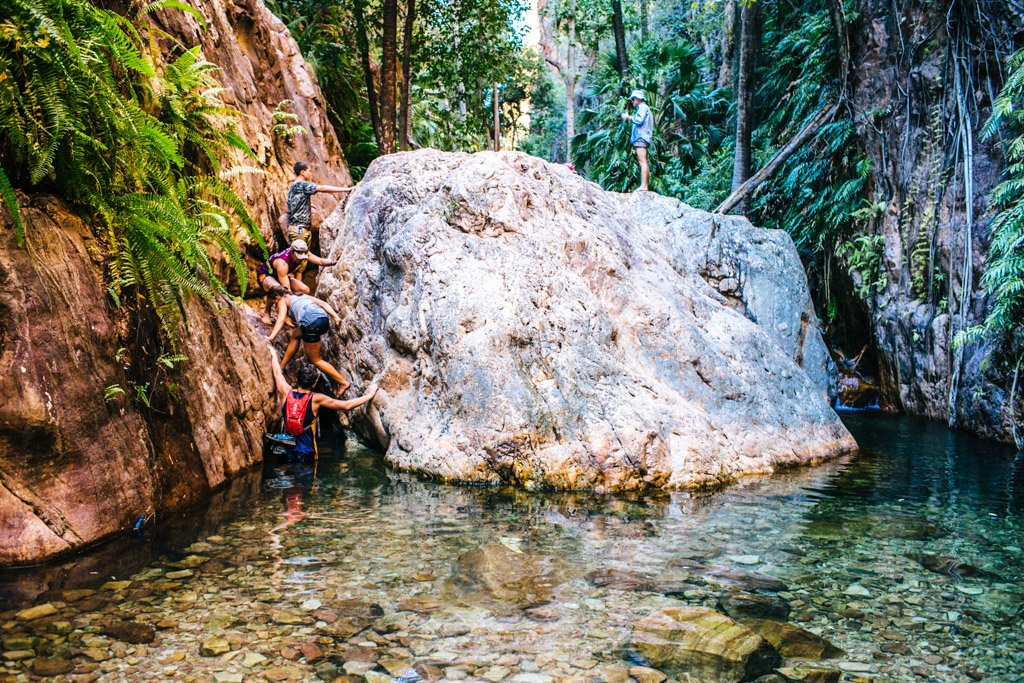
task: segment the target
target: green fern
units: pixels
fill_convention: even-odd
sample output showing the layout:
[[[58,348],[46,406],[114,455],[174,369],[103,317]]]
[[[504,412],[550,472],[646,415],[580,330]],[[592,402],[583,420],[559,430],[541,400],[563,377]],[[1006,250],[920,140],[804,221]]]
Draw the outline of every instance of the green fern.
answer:
[[[992,339],[998,342],[996,348],[1019,358],[1024,352],[1024,110],[1019,106],[1024,97],[1024,49],[1010,56],[1007,67],[1008,77],[994,104],[993,113],[983,129],[984,136],[992,138],[1001,132],[1007,135],[1002,143],[1004,156],[1008,163],[1004,181],[992,190],[991,199],[997,211],[992,223],[987,269],[980,282],[989,297],[987,315],[983,322],[958,335],[956,343],[963,344]]]
[[[217,67],[201,58],[198,47],[183,49],[167,64],[159,67],[154,36],[165,35],[150,25],[148,48],[131,20],[82,0],[5,0],[5,18],[0,24],[0,194],[13,219],[19,240],[26,238],[13,191],[16,186],[54,191],[96,218],[107,250],[110,294],[115,301],[145,301],[154,308],[172,342],[185,316],[185,304],[191,295],[210,300],[226,292],[226,285],[216,276],[213,252],[223,254],[244,289],[247,283],[240,239],[266,246],[244,204],[221,176],[223,163],[239,153],[253,158],[254,154],[234,128],[240,114],[222,102]],[[134,10],[136,22],[161,9],[187,12],[202,22],[201,14],[178,0],[160,0]]]

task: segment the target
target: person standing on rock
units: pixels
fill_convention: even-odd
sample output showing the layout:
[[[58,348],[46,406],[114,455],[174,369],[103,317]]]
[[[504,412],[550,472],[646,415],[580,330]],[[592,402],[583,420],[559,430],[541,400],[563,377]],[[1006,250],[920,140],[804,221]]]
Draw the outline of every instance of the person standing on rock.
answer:
[[[295,162],[293,168],[296,178],[290,186],[287,195],[287,225],[286,234],[289,244],[299,239],[304,240],[308,243],[311,238],[312,207],[311,202],[312,196],[321,192],[335,194],[344,194],[351,191],[355,187],[342,187],[316,184],[311,181],[312,173],[309,164],[303,161]]]
[[[300,342],[308,360],[338,384],[337,393],[341,396],[350,384],[331,364],[321,357],[321,336],[329,330],[329,318],[340,324],[340,317],[329,304],[315,297],[300,293],[293,293],[282,287],[275,287],[268,292],[268,301],[278,309],[277,320],[268,340],[272,343],[283,328],[286,318],[290,318],[296,326],[291,332],[291,338],[282,360],[282,365],[286,366],[296,353]]]
[[[653,115],[646,101],[645,95],[641,90],[637,89],[632,91],[629,97],[629,103],[635,110],[633,114],[623,113],[621,118],[625,121],[631,121],[632,127],[630,142],[639,163],[641,174],[641,182],[636,191],[648,191],[649,173],[648,150],[653,140]]]
[[[297,375],[297,387],[292,387],[287,381],[275,351],[271,347],[272,367],[278,399],[282,401],[281,409],[286,431],[290,432],[299,431],[295,435],[295,444],[291,454],[295,457],[306,459],[316,459],[318,455],[317,442],[317,420],[318,412],[322,407],[347,412],[370,402],[375,396],[377,389],[373,387],[364,395],[352,400],[340,400],[312,391],[320,377],[320,371],[312,365],[304,364],[299,368]],[[297,428],[289,430],[289,425],[294,423]]]
[[[267,262],[257,268],[257,281],[264,290],[268,292],[275,287],[283,287],[293,292],[308,294],[310,289],[302,280],[302,275],[309,263],[320,266],[327,266],[334,265],[337,261],[330,261],[309,253],[308,243],[301,239],[295,239],[289,248],[271,255]],[[270,324],[271,303],[268,297],[262,321],[266,324]]]

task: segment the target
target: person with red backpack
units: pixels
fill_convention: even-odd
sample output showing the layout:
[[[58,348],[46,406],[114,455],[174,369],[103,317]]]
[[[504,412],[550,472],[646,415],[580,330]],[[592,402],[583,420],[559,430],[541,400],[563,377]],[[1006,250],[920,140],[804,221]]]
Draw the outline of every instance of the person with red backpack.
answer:
[[[317,434],[317,417],[320,407],[344,411],[349,411],[368,403],[374,398],[377,388],[373,387],[364,395],[352,400],[340,400],[312,391],[321,376],[320,372],[314,365],[304,364],[299,368],[297,376],[297,387],[293,388],[285,378],[276,352],[271,348],[272,365],[277,395],[283,399],[282,412],[285,433],[295,438],[295,444],[291,453],[294,457],[316,459],[318,455],[316,438]]]

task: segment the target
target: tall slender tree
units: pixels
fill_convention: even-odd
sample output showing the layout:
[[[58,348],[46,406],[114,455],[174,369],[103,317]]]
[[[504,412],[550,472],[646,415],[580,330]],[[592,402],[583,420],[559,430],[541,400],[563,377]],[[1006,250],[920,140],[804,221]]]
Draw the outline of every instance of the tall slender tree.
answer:
[[[398,15],[397,0],[383,0],[381,83],[380,104],[380,129],[379,146],[381,154],[390,154],[397,151],[395,129],[396,125],[397,55],[397,29]]]
[[[625,80],[627,77],[629,66],[626,46],[623,14],[621,0],[611,0],[612,12],[613,30],[615,43],[617,66],[621,77]]]
[[[365,0],[353,0],[353,10],[356,26],[356,40],[361,63],[363,68],[371,126],[379,149],[381,146],[381,130],[379,118],[379,111],[374,76],[370,60],[369,43],[365,13]]]
[[[732,185],[733,193],[751,176],[751,143],[754,108],[753,104],[756,61],[760,43],[760,2],[749,1],[743,4],[741,12],[741,36],[739,70],[737,89],[737,112],[736,141]],[[747,193],[740,202],[740,213],[747,215],[750,209],[750,199]]]
[[[402,77],[399,110],[399,148],[404,151],[410,147],[411,106],[411,62],[412,44],[416,5],[415,0],[407,0],[403,34],[402,69]]]

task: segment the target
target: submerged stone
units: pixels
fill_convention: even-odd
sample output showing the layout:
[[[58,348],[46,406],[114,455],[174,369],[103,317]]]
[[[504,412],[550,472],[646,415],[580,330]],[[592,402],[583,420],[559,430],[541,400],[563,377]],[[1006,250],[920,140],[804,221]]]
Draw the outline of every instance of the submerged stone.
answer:
[[[842,656],[844,652],[820,636],[795,625],[783,622],[768,620],[750,620],[743,624],[763,637],[784,657],[818,661]]]
[[[457,590],[463,593],[477,593],[502,603],[521,608],[533,607],[550,602],[555,588],[569,578],[568,565],[558,558],[529,552],[516,553],[501,544],[488,544],[465,553],[458,560],[453,578]]]
[[[705,683],[735,683],[752,679],[770,672],[783,661],[770,643],[749,628],[716,611],[699,607],[669,607],[649,615],[636,624],[629,642],[629,647],[637,652],[658,669],[669,672],[684,672]]]
[[[150,643],[155,639],[156,633],[155,629],[150,625],[132,621],[112,623],[102,630],[103,634],[124,642],[135,644],[145,644]]]
[[[741,620],[752,619],[763,619],[784,620],[789,616],[791,608],[788,602],[777,596],[772,596],[743,592],[730,592],[719,599],[718,608],[733,619]]]

